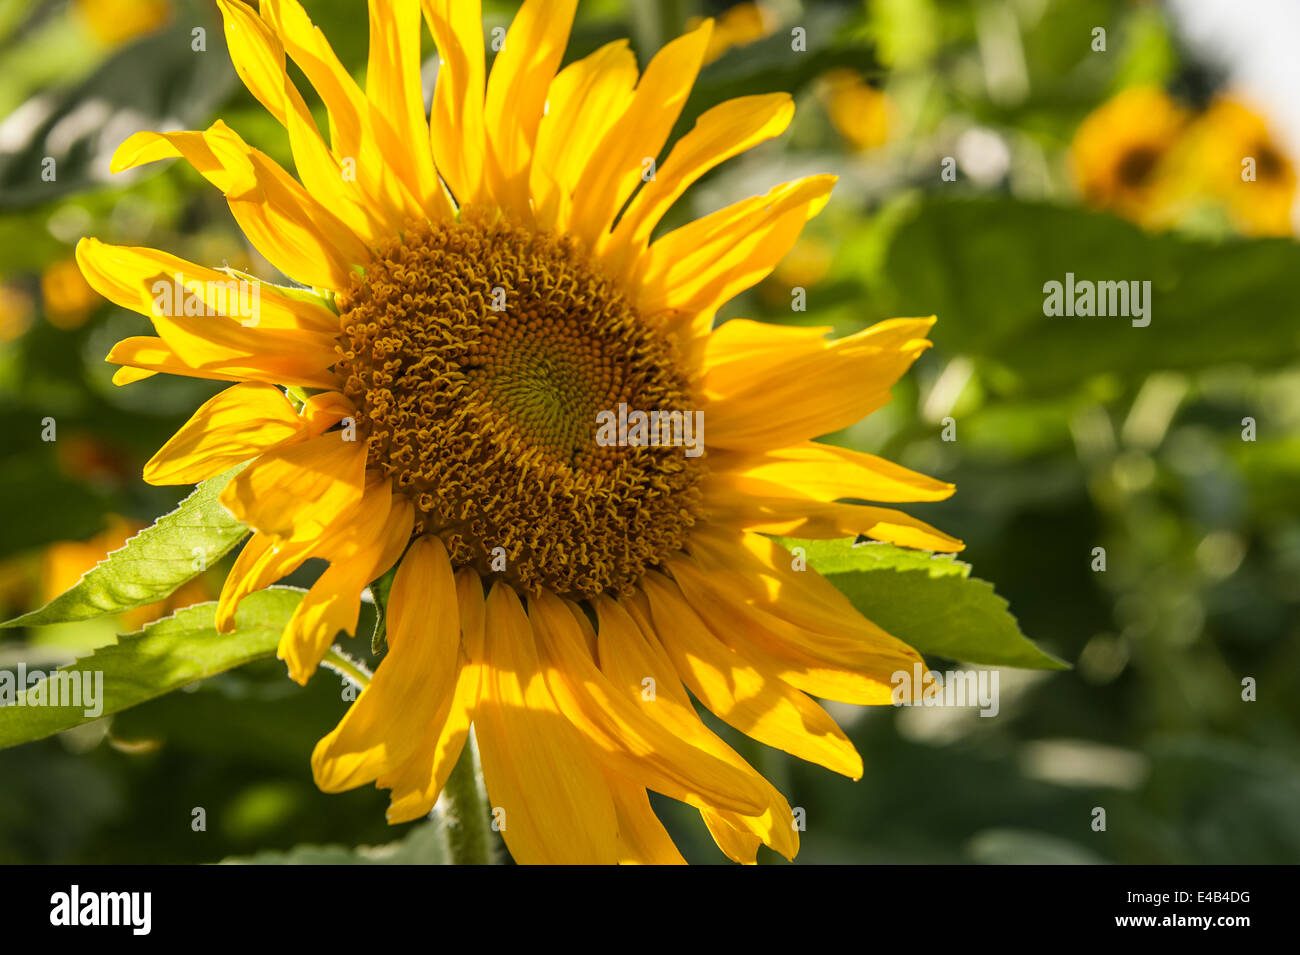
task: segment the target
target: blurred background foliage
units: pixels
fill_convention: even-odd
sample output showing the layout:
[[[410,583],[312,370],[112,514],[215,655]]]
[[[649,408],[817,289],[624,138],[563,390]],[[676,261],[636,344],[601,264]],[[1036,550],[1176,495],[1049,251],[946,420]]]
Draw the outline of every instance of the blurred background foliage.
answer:
[[[832,708],[865,754],[866,777],[856,784],[751,744],[745,751],[808,816],[800,862],[996,862],[1243,863],[1300,861],[1300,359],[1300,251],[1293,239],[1294,161],[1276,123],[1230,89],[1223,66],[1185,44],[1174,9],[1132,0],[779,0],[733,7],[689,0],[582,2],[569,59],[628,34],[643,58],[697,16],[719,16],[717,42],[680,126],[727,96],[786,89],[799,107],[789,134],[730,163],[690,191],[677,222],[799,175],[830,170],[841,177],[833,200],[775,274],[724,314],[832,327],[841,335],[888,316],[938,314],[934,343],[882,411],[831,440],[876,452],[958,484],[953,500],[911,510],[969,542],[964,557],[1008,599],[1026,634],[1076,666],[1068,672],[1002,671],[1000,716],[982,720],[975,710]],[[144,321],[97,299],[71,262],[83,234],[275,277],[236,229],[220,196],[182,164],[110,178],[107,157],[136,128],[203,128],[218,116],[289,167],[288,138],[235,80],[214,6],[201,0],[0,0],[0,402],[9,440],[0,447],[0,612],[6,618],[41,604],[183,495],[143,484],[140,466],[218,385],[163,376],[115,389],[103,355]],[[56,737],[0,752],[0,863],[428,860],[422,826],[386,827],[383,792],[323,795],[312,786],[308,754],[346,707],[339,678],[326,670],[300,689],[273,662],[245,668]],[[52,667],[219,589],[224,564],[160,604],[121,618],[3,633],[0,666]],[[1043,285],[1066,275],[1153,283],[1152,321],[1043,317]],[[365,72],[365,5],[352,0],[307,0],[306,7],[358,78]],[[721,861],[696,815],[664,801],[663,814],[690,860]],[[485,29],[508,25],[514,4],[485,0]],[[293,847],[376,845],[403,838],[402,848],[367,854]],[[1241,182],[1241,158],[1256,159],[1257,180]],[[1258,681],[1258,701],[1242,702],[1244,678]],[[1093,807],[1107,809],[1106,831],[1092,829]],[[44,418],[56,419],[57,441],[41,440]],[[426,95],[437,72],[427,37]],[[194,808],[206,809],[207,831],[192,830]],[[41,180],[43,158],[56,160],[56,180]],[[1106,571],[1093,571],[1094,547],[1106,548]]]

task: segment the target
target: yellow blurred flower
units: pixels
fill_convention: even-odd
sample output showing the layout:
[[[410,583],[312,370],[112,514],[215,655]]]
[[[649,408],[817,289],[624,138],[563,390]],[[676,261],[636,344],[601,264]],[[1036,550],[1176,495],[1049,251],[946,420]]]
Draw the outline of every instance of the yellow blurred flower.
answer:
[[[63,329],[74,329],[81,325],[102,300],[86,281],[74,258],[69,258],[49,265],[41,276],[41,289],[45,316],[53,326]]]
[[[146,33],[156,30],[171,18],[172,10],[172,0],[73,0],[73,9],[76,15],[99,41],[107,46],[117,46]]]
[[[1126,89],[1091,113],[1077,129],[1070,153],[1071,168],[1077,187],[1088,205],[1109,210],[1143,224],[1151,225],[1161,218],[1169,200],[1170,179],[1164,174],[1166,159],[1185,127],[1187,113],[1158,87],[1142,86]]]
[[[34,309],[31,296],[17,285],[0,285],[0,343],[8,342],[16,339],[22,335],[30,325],[31,317]]]
[[[773,13],[758,3],[740,3],[729,8],[717,17],[711,37],[704,56],[704,64],[713,63],[731,49],[747,45],[769,36],[775,31],[778,21]],[[687,29],[694,30],[703,22],[703,18],[695,17],[688,22]]]
[[[85,482],[99,482],[120,485],[134,468],[130,456],[114,444],[85,433],[74,433],[63,436],[55,443],[55,459],[61,473]]]
[[[1239,230],[1250,235],[1287,235],[1292,233],[1292,210],[1296,195],[1297,178],[1295,166],[1273,136],[1264,117],[1239,100],[1227,96],[1214,102],[1194,123],[1187,136],[1187,156],[1195,164],[1197,185],[1206,194],[1224,203],[1230,218]]]
[[[861,151],[881,146],[888,140],[893,123],[893,106],[887,95],[882,91],[863,81],[854,70],[845,68],[830,71],[823,76],[820,85],[820,97],[832,124],[853,150]]]
[[[834,255],[832,247],[823,240],[813,237],[801,237],[795,245],[774,271],[771,277],[761,288],[765,300],[774,305],[790,305],[791,291],[798,288],[806,289],[814,286],[827,277],[833,262]]]

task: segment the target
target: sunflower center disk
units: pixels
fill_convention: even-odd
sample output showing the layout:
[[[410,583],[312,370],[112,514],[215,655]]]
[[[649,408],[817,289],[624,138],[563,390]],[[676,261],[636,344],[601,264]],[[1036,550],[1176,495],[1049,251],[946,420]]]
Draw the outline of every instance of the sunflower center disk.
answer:
[[[698,513],[704,457],[689,457],[681,447],[630,447],[597,443],[597,415],[619,409],[688,412],[693,406],[671,342],[643,319],[570,241],[518,228],[505,221],[467,217],[460,222],[421,227],[381,251],[338,302],[342,320],[338,369],[368,435],[369,466],[390,475],[417,506],[417,533],[435,533],[445,541],[454,566],[473,565],[486,575],[501,574],[526,593],[544,589],[574,597],[629,593],[644,571],[681,546]]]

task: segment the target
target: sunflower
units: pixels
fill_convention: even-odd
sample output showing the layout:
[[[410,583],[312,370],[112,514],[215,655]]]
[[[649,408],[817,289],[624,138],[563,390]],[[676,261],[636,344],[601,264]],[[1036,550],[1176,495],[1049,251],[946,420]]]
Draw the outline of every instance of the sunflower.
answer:
[[[848,145],[855,151],[864,151],[882,146],[889,140],[891,128],[894,124],[892,103],[885,92],[867,83],[852,69],[841,68],[826,72],[819,80],[819,93],[832,124]]]
[[[1186,111],[1159,88],[1152,86],[1139,86],[1126,89],[1093,111],[1079,126],[1070,149],[1070,165],[1077,186],[1085,202],[1094,207],[1106,209],[1143,224],[1158,225],[1169,198],[1166,188],[1170,181],[1164,173],[1165,162],[1186,126]]]
[[[772,35],[778,24],[776,16],[763,4],[747,2],[734,5],[721,12],[714,21],[709,44],[704,56],[704,65],[715,62],[732,49],[749,45]],[[693,18],[687,23],[688,29],[698,28],[705,18]]]
[[[42,272],[40,284],[44,314],[49,322],[57,328],[68,330],[80,327],[92,311],[102,300],[86,282],[74,259],[70,257],[52,263]]]
[[[173,15],[172,0],[73,0],[72,7],[76,17],[81,21],[96,40],[108,47],[117,47],[137,37],[161,28]]]
[[[300,182],[219,121],[204,131],[135,134],[114,155],[115,171],[180,155],[224,193],[237,223],[267,259],[303,287],[256,285],[257,316],[241,313],[220,287],[232,277],[159,251],[81,241],[77,257],[96,290],[151,318],[158,335],[127,338],[109,353],[120,384],[161,372],[236,382],[207,402],[144,468],[151,483],[196,483],[245,461],[221,501],[255,531],[231,569],[218,605],[219,626],[231,629],[239,600],[317,557],[329,562],[288,623],[278,650],[293,680],[306,682],[340,631],[354,633],[363,589],[397,565],[388,600],[387,651],[362,694],[312,754],[316,783],[329,792],[373,782],[391,791],[390,823],[429,813],[473,729],[489,800],[516,862],[681,862],[647,797],[650,790],[693,806],[730,859],[752,863],[761,843],[793,858],[799,844],[796,820],[783,796],[700,720],[691,698],[754,739],[856,779],[863,773],[855,748],[813,696],[870,705],[890,702],[892,675],[921,661],[916,652],[858,614],[841,593],[791,555],[772,535],[829,538],[862,535],[911,547],[954,552],[962,543],[895,509],[843,500],[938,501],[954,488],[873,456],[813,442],[886,404],[891,386],[927,347],[932,318],[892,319],[832,342],[827,329],[774,326],[737,318],[713,328],[718,307],[767,276],[828,199],[833,177],[815,176],[778,186],[654,238],[657,223],[687,188],[717,164],[785,130],[794,109],[786,94],[745,96],[708,109],[651,174],[710,46],[711,22],[672,41],[640,72],[625,42],[614,42],[560,69],[576,0],[523,3],[487,76],[479,3],[462,0],[372,0],[366,89],[354,82],[296,0],[263,0],[260,10],[220,0],[233,65],[255,97],[286,127]],[[595,442],[597,415],[625,408],[704,415],[707,450]],[[421,7],[440,56],[431,114],[426,116],[420,78]],[[205,314],[167,314],[154,290],[176,277]],[[285,65],[295,63],[328,109],[328,143]]]
[[[1292,213],[1296,195],[1297,177],[1294,165],[1274,136],[1263,116],[1238,98],[1225,96],[1217,99],[1196,119],[1187,135],[1188,164],[1195,167],[1199,189],[1224,205],[1233,224],[1242,232],[1250,235],[1283,236],[1293,233]]]

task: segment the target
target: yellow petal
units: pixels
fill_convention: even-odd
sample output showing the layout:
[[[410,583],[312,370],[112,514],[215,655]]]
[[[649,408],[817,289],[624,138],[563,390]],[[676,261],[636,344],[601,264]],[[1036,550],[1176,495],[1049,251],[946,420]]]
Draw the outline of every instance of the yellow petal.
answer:
[[[487,597],[486,611],[485,656],[481,701],[476,714],[476,731],[485,783],[494,812],[503,811],[501,833],[515,861],[521,864],[613,864],[618,860],[617,822],[612,799],[601,773],[581,737],[560,712],[546,684],[527,617],[511,587],[497,583]]]
[[[160,372],[211,380],[231,381],[260,380],[264,377],[260,370],[246,369],[231,369],[219,370],[211,368],[201,371],[192,368],[180,360],[161,338],[149,336],[135,336],[121,341],[112,348],[105,361],[128,367],[118,369],[113,378],[114,385],[125,385]]]
[[[741,607],[740,613],[751,626],[736,628],[765,631],[773,643],[786,645],[822,662],[874,670],[873,661],[880,654],[891,662],[905,658],[909,666],[916,652],[859,614],[848,599],[813,569],[794,570],[789,554],[772,541],[769,552],[764,553],[767,537],[710,529],[693,536],[691,556],[676,555],[664,562],[690,603],[706,621],[721,622],[725,617],[703,605],[705,601]]]
[[[158,372],[141,368],[125,367],[120,367],[114,373],[112,381],[115,386],[121,386],[139,381],[154,376]],[[147,339],[154,341],[161,341],[156,339]]]
[[[648,253],[640,258],[636,281],[641,290],[638,305],[645,314],[671,310],[701,315],[697,320],[706,329],[718,307],[767,276],[793,246],[807,221],[825,206],[836,177],[821,174],[773,188],[768,194],[744,200],[668,233],[651,246]]]
[[[760,670],[720,641],[709,630],[681,596],[681,591],[666,579],[652,572],[644,576],[642,586],[649,599],[657,633],[675,668],[692,692],[719,718],[756,740],[853,778],[861,776],[862,762],[851,742],[821,707],[777,678]]]
[[[267,24],[247,5],[237,0],[217,0],[223,19],[226,42],[235,70],[246,87],[262,105],[269,112],[282,124],[287,120],[284,98],[286,73],[283,47]]]
[[[204,403],[189,420],[153,457],[144,467],[144,480],[157,485],[199,483],[261,453],[306,435],[306,425],[281,390],[265,383],[241,383],[226,389]]]
[[[341,162],[350,160],[358,187],[370,198],[370,212],[387,225],[387,235],[397,236],[409,218],[421,218],[425,213],[414,182],[407,182],[408,170],[402,160],[409,150],[387,119],[372,107],[369,100],[339,60],[322,32],[314,26],[298,0],[264,0],[261,13],[276,33],[289,57],[303,72],[327,108],[333,155]]]
[[[373,247],[393,235],[393,223],[377,205],[381,197],[369,195],[363,187],[364,172],[356,173],[357,156],[339,157],[326,145],[300,92],[285,70],[285,47],[270,25],[243,3],[221,0],[229,50],[237,70],[250,90],[286,128],[298,173],[306,189],[332,211],[365,243]]]
[[[581,191],[574,196],[571,230],[593,249],[598,247],[617,214],[643,178],[646,159],[656,160],[684,105],[700,69],[713,27],[713,20],[706,20],[699,28],[670,42],[654,56],[641,78],[631,102],[621,117],[608,129],[584,170]]]
[[[703,812],[701,815],[712,838],[725,855],[733,861],[743,865],[753,865],[757,863],[757,851],[762,842],[759,837],[744,829],[733,826],[722,814],[714,812]]]
[[[549,87],[563,56],[576,8],[576,0],[525,0],[514,18],[487,82],[484,117],[488,138],[487,170],[493,195],[500,206],[522,217],[531,217],[529,175],[533,151]]]
[[[248,379],[315,388],[337,388],[339,379],[329,367],[338,359],[323,339],[301,333],[243,327],[239,322],[218,317],[199,318],[154,316],[154,324],[162,339],[179,359],[196,371],[212,370],[241,374]]]
[[[745,377],[777,372],[795,355],[806,356],[819,353],[830,346],[827,336],[834,330],[829,326],[812,327],[781,325],[738,318],[725,322],[708,335],[705,351],[705,367],[715,376],[721,374],[723,366],[743,363]]]
[[[228,204],[241,229],[253,244],[273,264],[288,276],[306,285],[337,290],[348,288],[354,267],[366,264],[371,256],[364,242],[333,213],[318,201],[275,162],[255,151],[251,156],[264,196],[261,200],[228,200]]]
[[[410,538],[413,521],[413,507],[403,496],[393,496],[385,518],[374,514],[371,524],[363,525],[349,543],[348,552],[341,554],[321,554],[332,561],[306,594],[287,624],[278,646],[277,656],[286,662],[290,678],[301,684],[306,683],[339,632],[354,634],[360,609],[361,592],[371,581],[380,576],[398,559]]]
[[[431,744],[424,743],[406,761],[395,768],[388,769],[378,777],[375,785],[391,790],[390,805],[385,817],[390,824],[408,822],[428,815],[435,805],[468,740],[474,710],[478,704],[482,667],[478,664],[468,662],[462,653],[459,657],[455,688],[445,712],[440,711],[433,724],[439,728]]]
[[[866,536],[901,546],[954,554],[965,547],[962,542],[899,510],[865,505],[822,501],[798,496],[790,488],[745,476],[724,473],[708,475],[705,488],[705,504],[714,522],[765,534],[816,539]]]
[[[462,639],[467,655],[471,661],[480,662],[484,661],[485,621],[486,612],[482,580],[472,568],[462,568],[456,576],[458,602],[462,629]]]
[[[312,437],[318,436],[328,429],[342,420],[356,414],[356,406],[344,393],[336,391],[316,393],[306,400],[301,410],[301,415],[307,424],[308,430]]]
[[[311,542],[301,541],[287,543],[272,535],[255,531],[237,557],[224,582],[217,609],[216,624],[218,632],[229,633],[234,630],[236,613],[240,602],[249,594],[270,586],[295,570],[312,555],[313,547]]]
[[[360,498],[363,492],[366,457],[365,441],[344,441],[344,432],[329,432],[305,442],[263,454],[237,475],[221,494],[221,502],[238,518],[256,529],[284,537],[300,537],[320,532]]]
[[[724,468],[745,477],[785,487],[796,496],[828,501],[844,498],[889,502],[935,501],[947,499],[955,492],[955,486],[929,477],[874,455],[829,445],[809,442],[754,455],[738,455],[733,459],[720,453],[712,463],[720,470]]]
[[[163,251],[142,247],[112,246],[92,237],[83,237],[75,250],[78,264],[89,285],[116,304],[152,318],[159,314],[163,289],[155,292],[152,286],[159,278],[181,283],[184,295],[203,305],[206,312],[240,320],[249,329],[303,332],[303,343],[312,347],[338,336],[340,319],[321,299],[228,272],[209,269]]]
[[[391,514],[393,501],[388,481],[375,481],[355,505],[340,513],[324,532],[318,533],[313,529],[300,538],[284,538],[256,531],[238,555],[234,565],[227,575],[219,600],[216,618],[218,632],[227,633],[233,631],[235,614],[240,601],[250,593],[266,588],[296,570],[309,558],[346,559],[356,553],[361,534]]]
[[[551,83],[544,115],[539,126],[531,173],[533,199],[540,227],[562,232],[567,230],[575,192],[583,187],[582,174],[604,135],[623,113],[632,98],[638,75],[635,57],[624,40],[617,40],[564,68]]]
[[[371,257],[365,245],[349,228],[270,158],[251,148],[220,120],[204,132],[137,133],[120,146],[110,165],[114,172],[172,156],[182,156],[222,191],[239,226],[252,243],[281,271],[306,285],[335,289],[347,288],[352,266],[364,264]]]
[[[748,451],[785,447],[845,428],[889,402],[891,387],[930,343],[924,337],[934,319],[896,319],[880,322],[858,333],[817,348],[790,349],[779,373],[770,375],[766,356],[726,362],[706,369],[702,388],[708,400],[705,411],[709,446]],[[819,383],[814,390],[807,387],[809,380]]]
[[[746,774],[751,779],[747,798],[758,797],[756,809],[743,814],[724,807],[707,810],[715,812],[750,832],[790,858],[797,845],[788,821],[791,817],[788,804],[775,788],[701,722],[669,658],[654,634],[656,628],[652,620],[640,620],[634,602],[615,602],[604,596],[595,601],[599,622],[598,637],[601,668],[647,715],[698,747],[712,753]],[[648,677],[654,690],[653,699],[643,697]]]
[[[428,814],[435,804],[467,741],[480,697],[483,667],[485,605],[481,577],[470,568],[463,568],[455,577],[460,626],[460,645],[455,693],[445,714],[441,714],[425,731],[423,742],[403,764],[386,772],[378,778],[377,785],[393,791],[386,820],[391,824],[409,821]]]
[[[861,615],[845,595],[813,568],[795,569],[794,557],[777,541],[756,533],[735,533],[713,528],[700,528],[691,539],[692,557],[708,575],[727,578],[730,585],[740,590],[748,603],[815,634],[829,635],[818,645],[807,645],[815,656],[856,666],[887,677],[900,663],[908,666],[920,658],[913,649]],[[878,654],[884,662],[873,661]]]
[[[682,865],[686,863],[666,830],[655,814],[645,790],[622,779],[611,777],[609,782],[614,801],[618,822],[619,864]]]
[[[486,148],[484,123],[485,59],[480,0],[422,0],[422,6],[439,54],[439,67],[430,120],[430,139],[437,168],[462,206],[478,203],[482,196]]]
[[[716,637],[762,671],[816,697],[863,705],[891,703],[892,677],[898,670],[907,669],[920,657],[904,644],[865,639],[861,633],[822,632],[790,622],[748,600],[747,588],[713,566],[707,573],[694,561],[674,557],[665,564],[685,598]]]
[[[183,156],[191,166],[225,195],[238,198],[259,195],[256,173],[249,158],[247,149],[233,132],[228,135],[219,132],[226,127],[219,122],[207,131],[181,131],[166,133],[147,131],[137,132],[121,143],[110,160],[110,172],[117,173],[149,163]]]
[[[645,184],[632,200],[612,234],[607,255],[613,272],[624,275],[626,263],[645,251],[654,228],[672,206],[700,177],[719,164],[784,131],[794,114],[793,100],[786,92],[737,98],[715,106],[701,115],[692,129],[676,143],[653,180]]]
[[[437,179],[429,139],[429,125],[425,114],[421,78],[421,31],[420,0],[369,0],[370,47],[366,78],[368,98],[394,135],[397,151],[387,156],[389,162],[400,169],[401,178],[431,216],[454,218],[454,211]]]
[[[548,686],[560,708],[574,725],[584,731],[607,763],[640,784],[698,808],[726,808],[753,814],[761,811],[765,803],[762,787],[751,773],[741,772],[688,736],[684,736],[646,715],[631,698],[628,688],[616,686],[596,667],[576,622],[558,597],[545,592],[532,599],[529,613],[542,662],[549,665],[546,671]],[[644,692],[639,686],[634,694],[638,697]]]
[[[330,125],[332,146],[339,155],[358,155],[362,139],[363,118],[367,112],[364,94],[338,58],[322,32],[314,25],[298,0],[261,0],[261,15],[271,25],[288,55],[302,71],[325,105]]]
[[[437,736],[449,710],[459,673],[460,627],[453,571],[441,540],[424,535],[411,544],[396,573],[388,604],[388,650],[368,684],[335,729],[317,744],[311,761],[317,785],[326,792],[344,791],[374,780],[387,771],[398,767],[415,752],[427,733]]]

